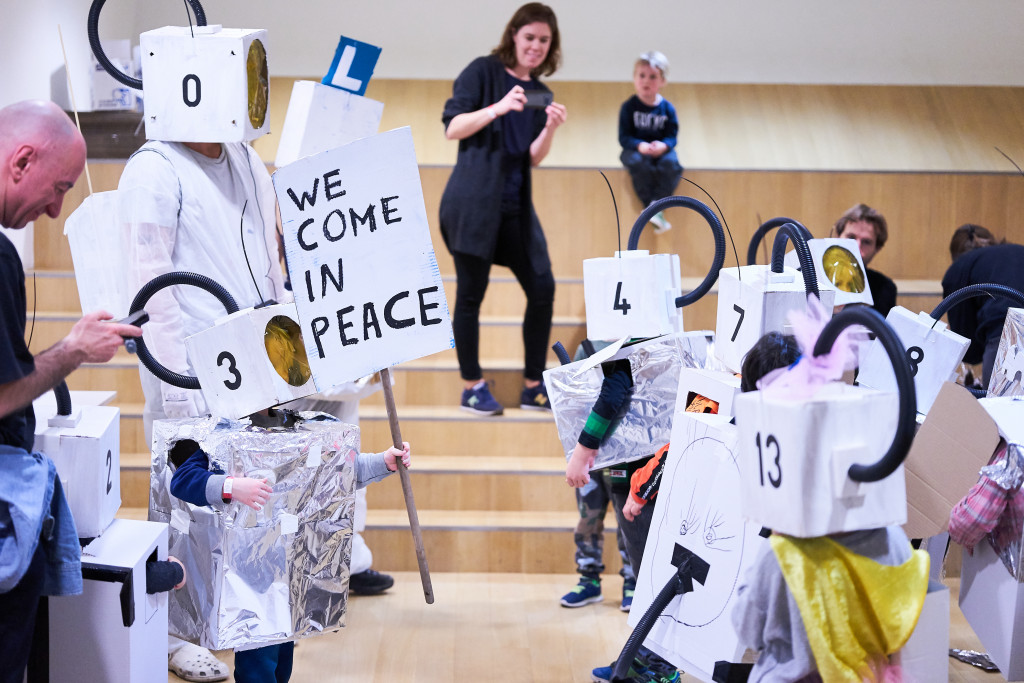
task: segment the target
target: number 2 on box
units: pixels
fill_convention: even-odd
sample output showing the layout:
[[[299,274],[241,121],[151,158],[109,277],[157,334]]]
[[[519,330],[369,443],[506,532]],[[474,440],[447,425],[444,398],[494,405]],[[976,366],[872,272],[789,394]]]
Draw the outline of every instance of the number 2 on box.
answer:
[[[632,307],[626,300],[621,298],[622,281],[617,283],[615,297],[615,301],[613,306],[613,310],[621,310],[623,315],[627,315],[628,310]]]

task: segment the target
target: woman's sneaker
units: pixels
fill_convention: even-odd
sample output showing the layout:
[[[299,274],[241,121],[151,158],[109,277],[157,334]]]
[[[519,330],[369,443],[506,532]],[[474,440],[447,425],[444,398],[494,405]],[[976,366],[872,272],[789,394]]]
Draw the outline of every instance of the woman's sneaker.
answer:
[[[542,382],[534,387],[524,387],[521,396],[520,408],[530,410],[549,410],[551,409],[545,384]]]
[[[462,392],[461,399],[461,409],[480,415],[490,416],[503,414],[503,407],[498,403],[489,390],[487,382],[482,380],[470,389],[466,389]]]
[[[560,604],[565,607],[574,608],[598,602],[602,600],[600,580],[584,576],[572,590],[561,598]]]

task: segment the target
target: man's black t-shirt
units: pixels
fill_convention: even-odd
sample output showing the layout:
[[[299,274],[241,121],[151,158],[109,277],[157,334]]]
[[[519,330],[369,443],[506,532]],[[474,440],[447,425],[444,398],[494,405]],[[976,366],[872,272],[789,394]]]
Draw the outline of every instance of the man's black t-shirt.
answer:
[[[11,241],[5,235],[0,235],[0,326],[0,385],[15,381],[32,373],[34,369],[34,362],[24,339],[26,323],[26,303],[25,276],[20,257]],[[0,419],[0,444],[15,446],[31,451],[33,446],[35,426],[35,416],[31,405]]]

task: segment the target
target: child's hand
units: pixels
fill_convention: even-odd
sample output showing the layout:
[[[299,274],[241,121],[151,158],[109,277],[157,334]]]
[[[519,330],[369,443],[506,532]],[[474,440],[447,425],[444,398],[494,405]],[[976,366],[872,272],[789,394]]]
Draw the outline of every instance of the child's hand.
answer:
[[[259,512],[269,499],[272,489],[267,483],[267,479],[257,479],[246,477],[234,477],[232,481],[232,500],[237,501]]]
[[[167,560],[175,563],[181,566],[183,575],[181,582],[174,586],[174,590],[177,590],[185,586],[187,579],[187,572],[183,563],[179,559],[174,556],[168,556]]]
[[[623,506],[623,514],[626,519],[631,522],[635,520],[636,516],[640,514],[641,510],[643,509],[643,505],[635,502],[631,496],[628,496]]]
[[[410,446],[408,442],[403,442],[403,450],[392,447],[387,450],[384,455],[384,460],[389,471],[398,471],[397,462],[400,457],[402,462],[406,468],[410,468],[411,459]]]
[[[645,142],[640,142],[637,146],[637,151],[642,155],[648,156],[652,154],[652,150],[651,143]]]
[[[649,143],[649,154],[652,156],[659,157],[665,154],[668,150],[667,144],[659,140]]]
[[[584,486],[590,481],[590,476],[589,471],[593,465],[597,454],[597,450],[588,448],[578,443],[577,443],[567,465],[566,472],[566,480],[569,485],[576,488]]]

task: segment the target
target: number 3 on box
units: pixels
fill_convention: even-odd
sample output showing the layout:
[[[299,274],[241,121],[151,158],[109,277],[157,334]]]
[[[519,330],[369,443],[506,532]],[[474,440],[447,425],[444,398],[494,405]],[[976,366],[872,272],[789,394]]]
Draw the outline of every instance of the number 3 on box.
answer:
[[[224,385],[230,390],[236,390],[240,387],[242,378],[236,366],[236,360],[232,354],[227,351],[222,351],[217,358],[217,363],[218,367],[224,365],[225,361],[227,362],[227,371],[232,375],[233,379],[223,381]]]
[[[613,306],[613,310],[621,310],[623,315],[627,315],[628,310],[632,307],[625,299],[621,299],[622,282],[621,281],[617,283],[615,297],[615,301]]]

